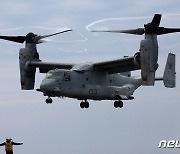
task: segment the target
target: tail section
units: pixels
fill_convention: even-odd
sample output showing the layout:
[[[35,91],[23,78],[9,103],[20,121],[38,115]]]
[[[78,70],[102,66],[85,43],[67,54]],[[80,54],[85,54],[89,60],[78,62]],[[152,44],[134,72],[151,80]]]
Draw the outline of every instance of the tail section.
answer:
[[[169,53],[168,56],[164,72],[163,77],[164,86],[170,88],[174,88],[176,86],[176,82],[175,79],[176,81],[175,77],[176,79],[175,64],[175,54]]]

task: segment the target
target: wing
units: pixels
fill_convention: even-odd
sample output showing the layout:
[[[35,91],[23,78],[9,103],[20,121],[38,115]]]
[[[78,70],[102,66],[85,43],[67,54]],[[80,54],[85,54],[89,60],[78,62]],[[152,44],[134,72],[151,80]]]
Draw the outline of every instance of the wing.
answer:
[[[42,73],[46,73],[50,70],[58,68],[56,69],[71,69],[74,65],[74,64],[56,63],[45,62],[37,61],[31,61],[28,63],[28,67],[38,67],[41,74]]]
[[[136,64],[134,61],[134,56],[132,57],[126,57],[121,59],[110,61],[108,61],[96,63],[93,64],[94,69],[106,71],[110,74],[119,73],[126,72],[130,71],[137,70],[141,69],[140,65]]]
[[[95,63],[92,65],[94,70],[99,70],[108,72],[110,74],[126,72],[130,71],[137,70],[141,69],[140,65],[136,64],[134,61],[134,56],[132,57],[126,57],[121,59],[109,61]],[[46,73],[50,70],[55,69],[71,69],[75,67],[73,66],[80,66],[76,64],[64,63],[54,63],[38,61],[31,61],[26,65],[29,67],[38,67],[40,71],[40,73]],[[89,68],[85,68],[85,70],[87,69]]]

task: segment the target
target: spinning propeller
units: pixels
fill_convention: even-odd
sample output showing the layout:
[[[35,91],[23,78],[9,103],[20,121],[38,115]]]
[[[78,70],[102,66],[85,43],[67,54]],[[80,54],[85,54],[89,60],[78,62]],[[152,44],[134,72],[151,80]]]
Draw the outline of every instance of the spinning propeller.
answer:
[[[144,25],[144,28],[131,29],[127,30],[92,30],[92,32],[106,32],[121,33],[133,34],[138,35],[143,35],[144,33],[147,34],[151,34],[160,35],[169,33],[180,32],[180,28],[169,28],[159,27],[161,19],[161,14],[155,14],[152,20],[153,21],[149,23]]]
[[[59,32],[48,35],[42,35],[44,36],[38,35],[37,35],[31,32],[29,33],[25,36],[0,36],[0,39],[6,40],[19,43],[25,43],[23,42],[29,43],[33,43],[37,44],[45,42],[45,41],[42,40],[42,39],[56,35],[67,32],[71,31],[73,30],[70,29],[66,30]]]

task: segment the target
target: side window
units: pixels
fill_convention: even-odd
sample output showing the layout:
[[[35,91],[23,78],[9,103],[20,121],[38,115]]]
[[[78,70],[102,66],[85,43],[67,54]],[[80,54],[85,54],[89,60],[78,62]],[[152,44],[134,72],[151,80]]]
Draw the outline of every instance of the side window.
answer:
[[[71,81],[71,79],[70,75],[65,73],[64,76],[65,81]]]

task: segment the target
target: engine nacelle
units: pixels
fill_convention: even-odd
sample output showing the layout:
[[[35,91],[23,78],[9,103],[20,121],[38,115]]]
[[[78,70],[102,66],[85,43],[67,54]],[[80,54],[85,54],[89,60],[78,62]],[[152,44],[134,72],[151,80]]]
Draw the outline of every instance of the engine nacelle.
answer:
[[[39,59],[39,54],[37,52],[36,48],[22,48],[21,50],[20,48],[19,55],[19,60],[20,72],[21,88],[23,90],[30,90],[34,89],[35,77],[36,68],[32,68],[28,67],[28,63],[29,61]]]
[[[158,67],[157,61],[158,55],[158,48],[156,42],[152,42],[152,40],[148,39],[144,39],[146,40],[142,40],[140,46],[140,51],[141,67],[141,74],[143,82],[143,85],[154,85],[155,79],[155,73]]]

